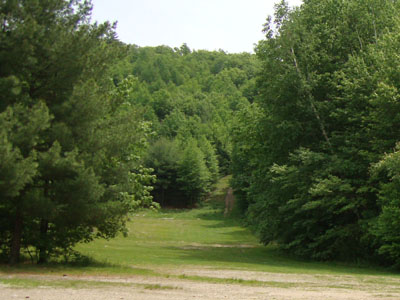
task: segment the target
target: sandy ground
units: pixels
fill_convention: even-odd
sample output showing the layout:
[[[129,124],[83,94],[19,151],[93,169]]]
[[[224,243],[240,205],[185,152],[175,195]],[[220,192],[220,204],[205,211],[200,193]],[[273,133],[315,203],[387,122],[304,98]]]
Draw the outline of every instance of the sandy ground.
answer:
[[[44,281],[58,280],[75,280],[105,282],[113,282],[113,285],[101,285],[89,288],[55,288],[51,287],[23,288],[17,288],[4,285],[0,285],[0,299],[75,300],[127,299],[138,300],[163,300],[204,299],[208,300],[215,299],[256,299],[271,300],[330,299],[357,300],[400,299],[400,279],[391,277],[365,276],[345,276],[323,275],[291,274],[209,269],[205,268],[199,269],[188,269],[168,270],[171,278],[161,277],[154,277],[132,276],[127,277],[107,276],[57,276],[18,274],[12,275],[1,275],[1,277],[38,278]],[[257,280],[257,284],[253,285],[213,283],[194,281],[187,279],[178,279],[173,275],[183,275],[192,276],[252,280]],[[158,285],[154,288],[149,290],[149,285]],[[167,270],[156,270],[161,273]]]

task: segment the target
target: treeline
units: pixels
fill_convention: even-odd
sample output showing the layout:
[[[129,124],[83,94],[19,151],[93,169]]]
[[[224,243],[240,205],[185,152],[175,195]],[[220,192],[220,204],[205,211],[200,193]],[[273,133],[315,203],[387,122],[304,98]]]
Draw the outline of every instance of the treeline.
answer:
[[[400,24],[399,19],[400,5],[399,1],[375,0],[363,0],[329,1],[307,0],[300,8],[292,9],[283,1],[277,6],[274,19],[265,25],[266,39],[258,43],[257,54],[263,68],[259,74],[257,87],[259,94],[254,103],[237,113],[233,138],[233,184],[242,209],[251,225],[257,230],[264,244],[273,243],[294,254],[315,259],[368,260],[396,266],[400,265],[400,146],[396,143],[400,142]]]
[[[155,200],[163,206],[185,207],[192,206],[208,193],[213,185],[219,177],[230,172],[232,145],[230,134],[234,112],[245,106],[254,98],[255,76],[258,64],[255,56],[247,53],[239,54],[228,54],[222,51],[193,51],[186,44],[174,49],[166,46],[146,47],[129,46],[128,55],[113,68],[113,79],[116,86],[123,86],[122,91],[130,91],[126,98],[131,105],[142,110],[146,120],[151,122],[152,135],[144,163],[146,167],[153,169],[156,180],[152,194]]]
[[[221,51],[191,51],[187,45],[173,49],[164,46],[143,48],[123,44],[116,39],[114,27],[108,23],[94,25],[90,20],[91,8],[90,1],[71,0],[35,1],[6,1],[0,3],[0,143],[0,260],[17,263],[22,252],[41,264],[53,256],[71,257],[78,242],[88,242],[96,238],[111,238],[120,233],[126,234],[125,224],[131,213],[141,207],[159,207],[153,199],[165,206],[191,206],[201,199],[220,176],[230,171],[232,148],[230,136],[233,114],[254,98],[255,75],[258,64],[254,56],[247,54],[230,55]]]

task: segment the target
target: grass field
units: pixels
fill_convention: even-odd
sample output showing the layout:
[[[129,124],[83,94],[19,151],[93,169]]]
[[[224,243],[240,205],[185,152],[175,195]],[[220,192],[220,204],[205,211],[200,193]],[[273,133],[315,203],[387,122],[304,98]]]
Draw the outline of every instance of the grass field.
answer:
[[[247,228],[243,227],[235,215],[226,217],[223,216],[224,200],[229,178],[225,177],[219,184],[209,200],[199,208],[190,210],[163,210],[159,212],[143,211],[134,215],[128,226],[129,230],[129,237],[121,236],[109,241],[101,240],[76,247],[80,252],[91,257],[97,261],[115,265],[132,266],[143,268],[178,266],[190,265],[217,268],[242,269],[255,271],[299,273],[378,274],[389,273],[382,270],[371,268],[352,267],[344,264],[309,262],[291,258],[280,253],[272,246],[266,247],[260,244],[257,239]]]
[[[400,278],[398,274],[377,268],[354,266],[336,263],[308,262],[286,256],[271,246],[266,247],[259,244],[257,239],[247,228],[243,227],[235,214],[224,216],[224,200],[229,178],[223,178],[208,200],[198,208],[187,210],[164,210],[157,212],[146,210],[138,212],[134,215],[128,225],[129,233],[127,237],[120,236],[109,241],[100,240],[87,244],[80,244],[76,248],[83,256],[88,258],[85,263],[75,264],[50,264],[39,267],[27,264],[16,267],[1,266],[0,271],[0,282],[4,285],[25,288],[33,288],[39,286],[48,286],[70,288],[92,288],[117,285],[126,286],[124,282],[112,282],[90,278],[77,278],[77,276],[141,276],[141,278],[160,278],[194,282],[259,287],[269,287],[285,289],[296,288],[301,284],[311,289],[326,287],[350,290],[361,284],[369,285],[371,290],[380,287],[381,289],[400,292]],[[167,283],[161,284],[151,281],[135,283],[134,286],[152,290],[175,290],[175,286]],[[35,276],[57,275],[66,274],[73,277],[68,281],[57,279],[47,280],[45,284],[40,284],[42,280]],[[263,279],[256,274],[286,274],[291,278],[277,281],[273,275],[269,275]],[[331,275],[330,279],[337,278],[337,282],[329,283],[326,279],[319,283],[317,278],[326,278]],[[310,277],[299,282],[297,275]],[[5,277],[5,273],[13,276]]]

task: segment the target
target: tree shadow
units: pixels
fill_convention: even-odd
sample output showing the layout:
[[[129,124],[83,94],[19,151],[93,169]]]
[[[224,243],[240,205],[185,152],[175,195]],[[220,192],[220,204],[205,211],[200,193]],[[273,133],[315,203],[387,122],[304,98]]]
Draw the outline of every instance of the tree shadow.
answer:
[[[76,272],[80,273],[85,272],[93,272],[96,274],[106,274],[113,273],[124,274],[147,275],[155,275],[154,271],[148,269],[140,268],[97,260],[89,256],[84,255],[80,255],[79,259],[75,259],[70,261],[59,260],[50,260],[49,262],[42,264],[33,263],[29,260],[23,260],[18,264],[13,265],[5,264],[0,264],[0,271],[7,274],[18,273],[40,273],[38,274],[47,273],[63,273]]]
[[[192,247],[164,247],[167,249],[179,252],[179,257],[185,264],[194,265],[206,265],[230,268],[246,269],[252,271],[278,272],[289,273],[307,273],[334,274],[341,275],[345,274],[362,275],[369,275],[398,274],[389,270],[383,268],[351,264],[350,263],[330,262],[318,262],[306,260],[288,255],[274,247],[270,246],[258,246],[252,247],[245,245],[196,245]]]
[[[233,227],[238,226],[244,226],[244,220],[239,214],[234,211],[228,215],[224,215],[224,210],[223,206],[222,208],[218,206],[210,206],[209,210],[203,213],[199,213],[197,216],[199,219],[209,221],[214,221],[213,223],[208,225],[204,225],[204,227],[211,228]]]

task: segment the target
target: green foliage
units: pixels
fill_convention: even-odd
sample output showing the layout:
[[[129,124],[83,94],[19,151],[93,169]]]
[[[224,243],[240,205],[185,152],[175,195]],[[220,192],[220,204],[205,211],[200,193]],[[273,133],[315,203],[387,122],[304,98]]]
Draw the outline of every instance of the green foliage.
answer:
[[[399,201],[400,197],[400,166],[399,145],[398,145],[395,152],[389,154],[385,154],[383,158],[377,163],[373,165],[372,171],[375,176],[388,177],[381,180],[381,183],[378,194],[381,211],[376,220],[374,220],[372,230],[375,236],[380,240],[381,244],[379,251],[381,254],[389,256],[394,261],[396,266],[398,267],[400,263],[400,238],[399,234],[400,226],[400,205]]]
[[[258,160],[264,155],[262,148],[262,140],[259,135],[259,123],[263,115],[259,106],[255,103],[245,106],[235,114],[232,131],[233,150],[232,153],[232,172],[235,176],[233,177],[231,182],[232,186],[236,188],[235,193],[237,204],[241,212],[244,213],[248,207],[247,196],[246,196],[248,189],[253,182],[255,174],[252,173],[257,169]],[[253,120],[250,122],[247,120]]]
[[[37,254],[38,262],[45,262],[49,256],[68,251],[78,242],[91,240],[97,237],[111,238],[119,232],[126,232],[125,224],[128,214],[140,206],[153,206],[150,185],[154,179],[149,170],[141,165],[141,158],[145,150],[150,129],[149,124],[142,119],[142,112],[131,105],[132,88],[136,88],[134,80],[128,79],[122,82],[120,87],[114,88],[109,79],[108,69],[124,52],[124,48],[115,39],[111,24],[89,24],[91,7],[89,2],[56,0],[52,1],[3,1],[0,5],[2,20],[0,38],[0,63],[2,67],[0,73],[0,150],[2,158],[0,165],[0,210],[1,220],[0,225],[1,249],[13,263],[17,262],[22,247],[34,249]]]
[[[186,146],[183,151],[182,157],[178,163],[178,173],[177,182],[181,183],[181,189],[184,195],[189,201],[189,205],[192,205],[202,198],[208,191],[210,179],[211,175],[207,167],[205,162],[204,155],[197,145],[196,141],[192,139],[188,141]]]
[[[142,109],[146,120],[151,121],[154,134],[146,160],[145,166],[153,169],[158,181],[152,194],[158,202],[165,206],[181,206],[194,204],[200,197],[185,198],[193,188],[188,176],[184,176],[188,182],[182,179],[178,180],[178,161],[183,161],[186,146],[190,140],[196,140],[203,157],[197,160],[204,164],[210,174],[201,189],[207,192],[221,175],[230,173],[232,146],[230,134],[234,112],[254,98],[254,76],[259,65],[252,54],[227,54],[223,52],[191,51],[186,44],[179,48],[172,49],[166,46],[152,47],[143,47],[129,46],[127,56],[112,68],[114,80],[117,86],[130,91],[128,98],[131,104]],[[195,170],[202,173],[202,167]],[[199,172],[196,177],[204,177]],[[128,88],[126,79],[131,82]]]
[[[181,151],[177,142],[178,141],[161,138],[153,143],[148,150],[145,161],[146,166],[152,168],[157,179],[154,185],[154,190],[153,194],[158,202],[163,206],[179,206],[185,203],[183,196],[179,192],[179,185],[177,181],[179,160],[181,156]]]
[[[218,160],[215,151],[214,147],[211,144],[206,138],[207,137],[202,136],[199,140],[199,145],[198,145],[204,156],[204,158],[205,164],[210,174],[209,179],[209,184],[213,184],[217,182],[219,178],[219,169]]]
[[[255,98],[256,105],[243,107],[237,115],[237,124],[234,128],[233,177],[232,181],[242,207],[247,214],[249,222],[259,232],[261,240],[265,243],[277,242],[282,248],[298,255],[320,259],[354,259],[366,258],[389,262],[397,260],[394,236],[395,229],[389,225],[391,219],[396,224],[395,209],[390,212],[385,206],[391,196],[395,197],[397,187],[394,180],[389,184],[381,177],[371,177],[370,167],[378,162],[384,153],[390,152],[400,137],[396,129],[398,125],[398,71],[399,28],[397,16],[400,10],[398,3],[390,1],[311,1],[304,2],[300,8],[292,9],[283,1],[276,7],[275,24],[267,23],[265,27],[266,39],[258,43],[257,54],[262,64],[257,85],[259,96]],[[390,257],[377,255],[391,252]],[[254,124],[248,125],[250,118],[255,119]],[[377,224],[372,231],[371,224]]]
[[[49,125],[50,118],[48,110],[44,103],[40,102],[31,108],[27,108],[19,104],[12,107],[10,106],[0,114],[0,135],[1,141],[0,148],[2,158],[0,168],[1,179],[0,183],[1,187],[1,199],[13,198],[19,196],[21,191],[27,184],[31,183],[38,170],[37,157],[37,153],[34,149],[40,141],[40,135]]]

